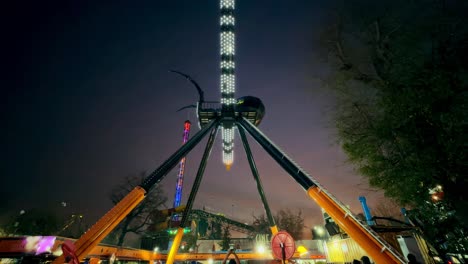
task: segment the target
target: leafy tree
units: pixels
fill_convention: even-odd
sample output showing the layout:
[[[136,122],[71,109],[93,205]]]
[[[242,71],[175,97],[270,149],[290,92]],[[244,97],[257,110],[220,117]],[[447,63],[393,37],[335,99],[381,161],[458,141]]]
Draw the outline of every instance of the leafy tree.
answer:
[[[280,209],[274,216],[275,221],[278,229],[287,231],[294,239],[298,240],[302,238],[304,225],[304,219],[301,211],[299,210],[295,213],[288,209]],[[259,217],[253,216],[254,218],[252,225],[258,233],[267,234],[271,232],[270,225],[266,216],[261,214]]]
[[[370,185],[383,190],[385,195],[410,208],[417,208],[420,219],[424,219],[426,230],[451,225],[455,231],[444,230],[444,237],[465,234],[468,221],[468,201],[464,191],[468,186],[466,174],[466,126],[468,75],[468,30],[464,26],[468,21],[466,17],[467,3],[459,1],[363,1],[353,1],[352,6],[345,6],[339,14],[334,24],[322,36],[327,44],[334,67],[327,84],[336,93],[337,105],[334,118],[337,130],[337,138],[349,159],[359,172],[368,179]],[[431,199],[430,191],[440,184],[445,196],[436,204]],[[445,250],[451,246],[446,244],[438,250]],[[459,241],[459,239],[449,239],[445,241]]]
[[[211,220],[210,230],[211,230],[209,235],[209,239],[220,239],[222,236],[222,226],[220,222],[213,220]]]
[[[267,234],[271,233],[270,226],[268,219],[265,214],[263,214],[259,216],[252,215],[254,219],[252,225],[254,227],[255,231],[255,233],[260,234]]]
[[[281,210],[277,212],[276,218],[276,222],[279,228],[283,229],[281,230],[286,230],[294,239],[298,240],[302,238],[302,234],[304,226],[304,219],[302,215],[302,211],[299,210],[297,213],[294,213],[288,209],[284,209],[286,210]]]
[[[411,210],[408,212],[408,216],[415,225],[423,232],[422,236],[433,244],[441,254],[449,252],[452,253],[462,253],[467,252],[468,240],[468,234],[465,228],[461,228],[457,218],[450,212],[448,212],[442,208],[436,208],[444,205],[439,204],[435,204],[432,208],[428,206],[418,208],[418,210]]]
[[[181,252],[186,252],[197,251],[198,249],[198,243],[197,245],[198,239],[198,234],[194,231],[188,233],[183,235],[182,243],[184,244],[184,248],[179,250]]]
[[[228,225],[225,225],[223,229],[222,236],[222,241],[218,244],[220,245],[222,250],[227,250],[230,248],[231,240],[230,229]]]
[[[126,216],[122,222],[107,236],[104,242],[115,244],[119,246],[122,246],[125,240],[127,234],[131,233],[139,235],[146,234],[148,226],[152,223],[151,218],[158,214],[160,207],[164,206],[167,200],[167,198],[160,186],[157,186],[149,192],[144,200]],[[145,173],[142,173],[138,176],[126,177],[124,182],[116,186],[111,192],[110,197],[113,203],[116,204],[127,195],[130,191],[143,182]]]

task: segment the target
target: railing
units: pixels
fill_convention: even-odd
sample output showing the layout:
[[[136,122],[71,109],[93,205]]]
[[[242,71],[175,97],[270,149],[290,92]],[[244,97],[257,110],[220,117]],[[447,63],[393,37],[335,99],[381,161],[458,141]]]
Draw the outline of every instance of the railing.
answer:
[[[206,110],[215,111],[221,110],[221,104],[220,102],[212,101],[208,101],[206,102],[198,103],[197,105],[198,111],[202,111]]]
[[[196,215],[202,218],[212,218],[225,223],[229,224],[238,228],[237,231],[239,231],[245,233],[251,233],[255,231],[253,226],[251,226],[228,218],[223,215],[215,214],[200,210],[195,209],[191,211],[191,215],[192,214]]]

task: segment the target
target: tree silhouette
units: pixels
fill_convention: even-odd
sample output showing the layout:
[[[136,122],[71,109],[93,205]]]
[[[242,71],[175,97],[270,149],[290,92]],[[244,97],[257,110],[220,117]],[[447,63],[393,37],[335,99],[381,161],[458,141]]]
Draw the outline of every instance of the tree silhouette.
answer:
[[[230,248],[231,240],[230,229],[228,225],[225,225],[222,232],[222,241],[218,244],[220,245],[222,250],[227,250]]]
[[[384,191],[386,196],[409,208],[420,212],[414,212],[425,226],[429,235],[436,234],[428,230],[450,225],[454,231],[446,230],[442,237],[462,235],[466,238],[466,227],[468,223],[468,197],[464,193],[468,186],[466,174],[466,117],[468,101],[468,83],[466,78],[468,71],[467,27],[460,26],[468,23],[466,15],[467,3],[460,1],[451,2],[443,1],[428,2],[422,1],[376,1],[363,0],[350,3],[345,2],[331,27],[324,31],[322,38],[328,49],[333,69],[327,81],[327,87],[333,91],[337,102],[335,107],[334,118],[338,141],[357,171],[367,179],[370,185]],[[433,241],[443,252],[451,243],[468,245],[466,239],[447,239],[441,245],[434,236]],[[439,185],[444,192],[434,198],[431,191]]]
[[[282,209],[277,212],[274,217],[277,227],[281,230],[287,231],[294,239],[298,240],[302,238],[303,234],[304,223],[304,219],[301,211],[299,210],[295,213],[288,209]],[[253,216],[254,220],[252,224],[256,231],[256,233],[263,234],[267,234],[271,233],[270,225],[266,216],[261,214],[259,217]]]
[[[63,222],[54,212],[46,209],[38,209],[34,208],[32,209],[26,210],[19,214],[14,217],[8,226],[7,233],[18,235],[55,235],[58,233],[61,226]]]
[[[159,210],[165,205],[167,198],[159,185],[157,186],[149,192],[144,200],[126,216],[126,217],[106,238],[104,242],[115,244],[119,246],[123,246],[127,234],[131,233],[139,235],[146,234],[149,225],[152,224],[152,216],[157,215]],[[134,176],[126,177],[122,183],[117,185],[111,192],[110,197],[113,203],[116,204],[127,194],[137,186],[142,183],[145,177],[145,173],[142,173],[138,176]]]

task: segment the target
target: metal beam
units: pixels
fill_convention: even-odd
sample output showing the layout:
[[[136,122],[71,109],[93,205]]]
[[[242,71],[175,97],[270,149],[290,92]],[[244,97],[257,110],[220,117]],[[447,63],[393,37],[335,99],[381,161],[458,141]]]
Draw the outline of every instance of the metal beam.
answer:
[[[156,183],[160,182],[169,171],[176,166],[176,164],[192,150],[203,138],[213,127],[218,126],[221,120],[222,119],[218,118],[212,121],[198,132],[172,155],[159,167],[148,176],[144,181],[141,186],[143,188],[148,192]]]
[[[245,150],[250,167],[257,186],[257,189],[261,198],[266,213],[270,226],[270,228],[274,236],[278,231],[275,221],[271,213],[263,188],[259,175],[256,164],[251,151],[248,141],[243,128],[239,128],[238,130]]]
[[[211,132],[203,155],[200,164],[194,183],[191,190],[181,222],[176,235],[173,241],[167,260],[167,264],[172,264],[174,261],[176,255],[177,255],[181,240],[183,235],[184,229],[188,221],[190,212],[193,206],[197,192],[201,183],[208,159],[210,155],[216,135],[217,129],[217,125]]]

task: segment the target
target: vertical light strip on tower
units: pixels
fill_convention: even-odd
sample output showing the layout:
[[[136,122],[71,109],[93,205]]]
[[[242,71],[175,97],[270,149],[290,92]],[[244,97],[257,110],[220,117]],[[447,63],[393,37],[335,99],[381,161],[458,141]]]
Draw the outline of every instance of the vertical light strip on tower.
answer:
[[[179,168],[177,177],[176,190],[174,201],[174,208],[179,207],[181,202],[182,195],[183,181],[184,175],[185,163],[186,157],[183,157],[179,163]],[[183,144],[184,144],[188,141],[190,130],[191,123],[188,119],[184,124],[183,140]]]
[[[235,102],[235,64],[234,60],[235,52],[235,35],[234,30],[235,20],[234,16],[235,0],[220,0],[220,9],[221,13],[220,22],[221,31],[220,40],[221,70],[221,78],[220,82],[221,88],[221,98],[222,112],[226,115],[233,114]],[[222,126],[223,154],[223,162],[228,170],[229,170],[233,162],[234,125],[224,122]]]

